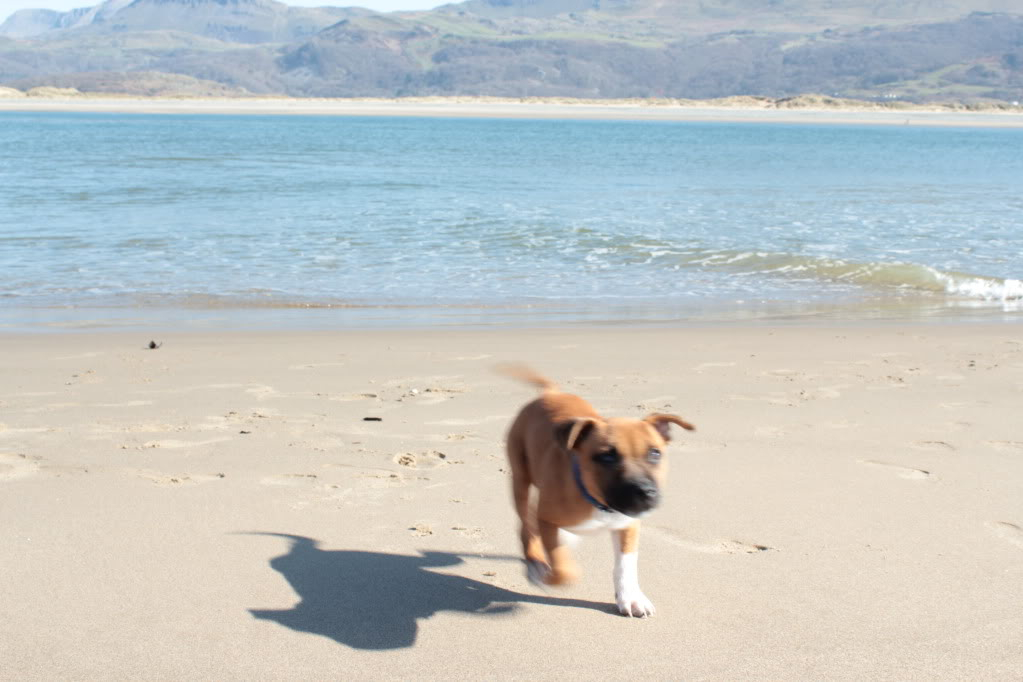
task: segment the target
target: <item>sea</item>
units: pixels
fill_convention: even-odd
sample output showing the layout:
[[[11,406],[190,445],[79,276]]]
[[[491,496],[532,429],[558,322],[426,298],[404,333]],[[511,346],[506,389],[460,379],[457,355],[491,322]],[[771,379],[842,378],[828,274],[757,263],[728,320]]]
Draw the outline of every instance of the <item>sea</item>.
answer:
[[[789,324],[828,321],[1021,321],[1023,313],[1023,129],[762,123],[273,115],[0,112],[0,331],[34,331],[128,328],[202,329],[527,326],[621,324]]]

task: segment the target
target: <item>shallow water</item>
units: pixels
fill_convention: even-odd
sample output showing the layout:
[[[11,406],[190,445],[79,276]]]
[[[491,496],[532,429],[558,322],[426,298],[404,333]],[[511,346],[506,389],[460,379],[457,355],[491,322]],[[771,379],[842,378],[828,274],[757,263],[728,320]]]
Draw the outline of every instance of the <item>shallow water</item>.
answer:
[[[1023,130],[714,123],[278,116],[5,113],[0,115],[0,311],[7,327],[47,325],[97,326],[159,319],[206,325],[241,315],[285,325],[499,322],[847,318],[1014,318],[1023,307]]]

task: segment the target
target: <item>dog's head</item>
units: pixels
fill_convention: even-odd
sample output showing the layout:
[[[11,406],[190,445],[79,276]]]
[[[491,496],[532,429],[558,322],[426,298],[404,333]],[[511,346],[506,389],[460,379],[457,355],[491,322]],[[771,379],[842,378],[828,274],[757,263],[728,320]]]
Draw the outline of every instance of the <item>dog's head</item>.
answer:
[[[583,483],[591,493],[610,508],[629,516],[640,516],[658,505],[667,470],[667,462],[663,452],[670,439],[670,425],[675,424],[687,430],[694,430],[693,426],[676,415],[654,413],[643,419],[616,419],[602,420],[582,418],[559,423],[556,427],[556,436],[565,449],[574,453],[578,460]]]

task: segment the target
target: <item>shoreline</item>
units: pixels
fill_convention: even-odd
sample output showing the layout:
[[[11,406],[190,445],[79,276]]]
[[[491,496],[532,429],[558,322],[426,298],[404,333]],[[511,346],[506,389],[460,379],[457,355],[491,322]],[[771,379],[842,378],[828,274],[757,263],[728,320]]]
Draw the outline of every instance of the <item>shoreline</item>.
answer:
[[[258,316],[221,311],[196,314],[192,311],[180,311],[167,315],[102,315],[94,311],[62,317],[34,315],[0,318],[0,338],[115,334],[217,333],[227,335],[293,333],[393,333],[472,332],[517,333],[556,331],[583,333],[587,330],[611,331],[625,329],[656,331],[706,329],[726,329],[742,332],[777,327],[809,330],[835,328],[861,329],[875,326],[890,329],[908,325],[928,328],[989,326],[1008,329],[1023,322],[1023,316],[1017,311],[965,310],[906,316],[880,312],[871,315],[843,316],[817,311],[783,311],[767,314],[753,310],[746,314],[710,314],[686,317],[670,314],[635,316],[537,314],[530,311],[502,314],[473,314],[444,312],[436,315],[424,314],[401,318],[376,309],[360,310],[356,316],[331,316],[332,311],[317,311],[311,316],[303,316],[295,311],[280,311]]]
[[[77,95],[37,97],[31,96],[0,98],[0,112],[65,112],[88,113],[265,115],[481,118],[648,121],[858,125],[913,125],[917,126],[1023,128],[1023,111],[960,111],[925,106],[903,109],[829,107],[806,105],[795,108],[772,108],[752,105],[744,99],[735,105],[698,102],[652,104],[649,100],[620,100],[607,102],[584,100],[520,100],[470,97],[389,99],[233,98],[186,98]]]
[[[675,303],[643,301],[497,303],[489,304],[432,304],[428,303],[386,304],[361,303],[270,305],[148,306],[144,305],[0,307],[0,336],[23,334],[114,333],[144,329],[159,333],[176,331],[203,332],[243,330],[247,333],[279,332],[385,331],[415,333],[434,330],[502,330],[512,333],[523,330],[646,329],[714,328],[757,329],[774,325],[805,328],[844,326],[859,328],[876,324],[888,327],[913,323],[930,327],[985,324],[1001,326],[1023,323],[1023,306],[1020,302],[882,297],[865,296],[833,301],[680,301]]]

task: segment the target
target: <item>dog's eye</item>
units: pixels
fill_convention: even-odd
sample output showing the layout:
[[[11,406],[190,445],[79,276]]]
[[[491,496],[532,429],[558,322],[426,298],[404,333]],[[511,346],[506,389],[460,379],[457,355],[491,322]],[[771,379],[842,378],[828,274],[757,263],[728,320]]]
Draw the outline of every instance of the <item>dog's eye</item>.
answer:
[[[612,449],[610,450],[603,451],[596,453],[593,457],[594,461],[602,465],[609,466],[617,464],[619,460],[619,456],[616,450]]]
[[[647,457],[649,462],[654,463],[658,463],[661,459],[662,455],[661,451],[655,448],[651,448],[648,453]]]

